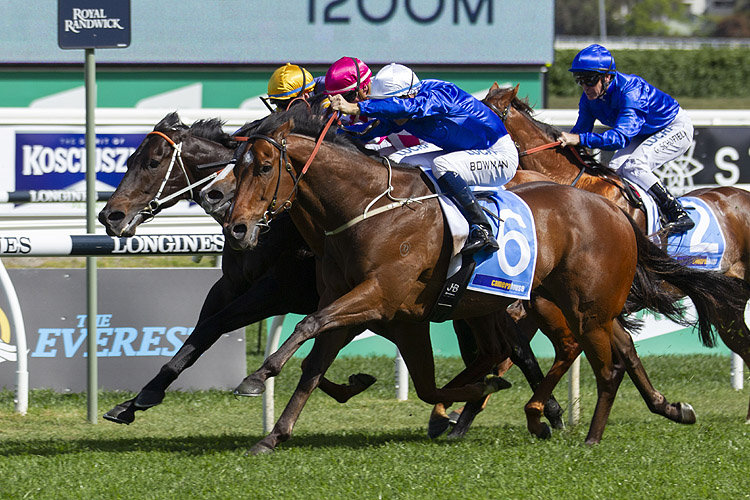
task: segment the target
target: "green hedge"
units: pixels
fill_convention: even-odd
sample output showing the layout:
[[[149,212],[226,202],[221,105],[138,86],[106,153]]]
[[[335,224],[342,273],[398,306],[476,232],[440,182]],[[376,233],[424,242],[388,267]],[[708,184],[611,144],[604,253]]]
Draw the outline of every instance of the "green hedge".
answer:
[[[695,50],[612,50],[619,71],[639,75],[658,88],[674,96],[687,97],[750,97],[750,49],[725,49],[704,48]],[[580,95],[580,89],[574,82],[568,70],[577,50],[555,50],[555,64],[550,69],[548,83],[549,94],[556,96],[573,96]]]

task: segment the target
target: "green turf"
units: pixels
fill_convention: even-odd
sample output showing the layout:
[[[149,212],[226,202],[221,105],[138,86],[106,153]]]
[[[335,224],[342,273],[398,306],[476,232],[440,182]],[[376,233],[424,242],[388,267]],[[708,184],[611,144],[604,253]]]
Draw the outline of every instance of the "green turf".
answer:
[[[306,407],[292,437],[271,456],[247,457],[243,453],[263,436],[261,399],[234,399],[228,392],[210,391],[190,393],[170,392],[162,405],[139,414],[130,427],[101,420],[96,426],[86,422],[86,395],[32,391],[28,416],[13,414],[13,393],[0,392],[0,498],[63,498],[268,499],[481,498],[604,499],[635,498],[736,499],[750,496],[750,426],[744,424],[750,390],[733,391],[729,382],[729,358],[713,356],[644,357],[644,363],[657,387],[671,400],[690,401],[698,413],[698,424],[684,427],[649,413],[629,380],[623,384],[601,444],[590,448],[583,444],[594,401],[593,377],[587,364],[582,365],[582,425],[555,432],[552,439],[541,443],[526,432],[522,406],[531,393],[515,367],[507,376],[515,386],[494,397],[463,441],[429,440],[424,433],[429,406],[417,400],[413,390],[405,403],[394,400],[392,358],[346,358],[335,362],[328,375],[340,382],[352,372],[368,371],[380,379],[371,389],[342,406],[316,391]],[[276,405],[278,416],[299,376],[299,361],[295,359],[276,380]],[[440,358],[437,376],[442,383],[461,366],[458,359]],[[132,394],[108,392],[99,395],[100,414]],[[558,399],[566,405],[567,392],[565,382],[557,392]],[[248,367],[256,367],[261,358],[250,355]]]

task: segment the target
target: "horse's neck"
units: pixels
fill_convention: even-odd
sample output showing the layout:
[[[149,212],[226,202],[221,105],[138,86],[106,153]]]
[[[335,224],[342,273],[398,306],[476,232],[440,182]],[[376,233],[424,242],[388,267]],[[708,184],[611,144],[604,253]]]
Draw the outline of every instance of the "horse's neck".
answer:
[[[191,139],[183,141],[183,150],[181,153],[184,165],[191,183],[199,181],[211,175],[224,167],[198,169],[199,166],[211,163],[227,161],[231,159],[234,153],[234,150],[204,138],[192,136],[187,136]],[[199,195],[200,189],[204,186],[200,186],[193,190],[193,197],[195,202],[200,202]],[[176,164],[174,168],[180,168]]]
[[[542,173],[554,181],[561,184],[569,184],[578,176],[581,167],[568,160],[566,156],[560,153],[559,148],[550,148],[533,153],[520,158],[520,164],[523,169]],[[553,142],[556,140],[549,136],[534,123],[533,119],[521,111],[512,108],[505,123],[511,136],[522,151]]]
[[[380,163],[357,152],[348,152],[336,146],[324,143],[311,165],[299,183],[291,214],[302,234],[315,253],[321,255],[326,231],[331,231],[363,214],[365,208],[388,189],[387,168]],[[420,177],[420,171],[416,169],[393,168],[391,184],[395,195],[401,198],[422,196],[430,192]],[[288,138],[288,152],[297,176],[312,153],[315,141],[306,137],[293,135]],[[370,208],[375,208],[392,202],[386,195]]]

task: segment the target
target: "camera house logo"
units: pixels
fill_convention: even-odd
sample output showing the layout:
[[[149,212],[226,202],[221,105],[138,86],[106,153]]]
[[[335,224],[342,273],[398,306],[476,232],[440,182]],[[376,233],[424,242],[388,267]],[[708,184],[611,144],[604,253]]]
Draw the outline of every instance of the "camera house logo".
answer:
[[[17,350],[16,346],[10,344],[11,338],[11,333],[10,324],[7,316],[4,311],[0,307],[0,363],[6,361],[17,362]]]
[[[115,29],[122,30],[126,29],[120,23],[120,18],[109,18],[106,13],[104,8],[94,9],[90,9],[72,8],[72,17],[69,19],[64,19],[64,31],[67,32],[79,33],[83,30],[100,29]]]

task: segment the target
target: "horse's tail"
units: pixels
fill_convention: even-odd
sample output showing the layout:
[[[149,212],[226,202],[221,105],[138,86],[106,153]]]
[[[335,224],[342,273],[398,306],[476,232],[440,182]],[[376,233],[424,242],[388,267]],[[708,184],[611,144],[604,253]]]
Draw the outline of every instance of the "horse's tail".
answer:
[[[712,328],[727,327],[726,321],[730,318],[742,318],[745,304],[750,296],[750,286],[742,280],[726,276],[718,272],[693,269],[681,264],[656,245],[645,235],[632,218],[627,216],[636,235],[638,254],[638,264],[631,291],[625,306],[624,313],[647,308],[664,315],[673,321],[684,326],[698,326],[701,342],[708,347],[716,346],[715,334]],[[697,312],[697,319],[693,322],[683,316],[684,309],[677,300],[684,294],[691,298]],[[672,287],[665,287],[666,282]]]

